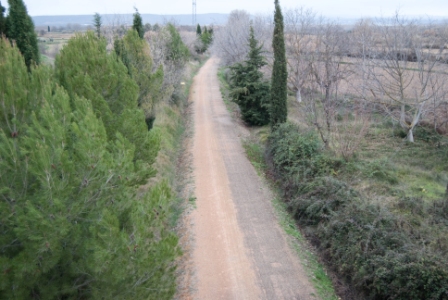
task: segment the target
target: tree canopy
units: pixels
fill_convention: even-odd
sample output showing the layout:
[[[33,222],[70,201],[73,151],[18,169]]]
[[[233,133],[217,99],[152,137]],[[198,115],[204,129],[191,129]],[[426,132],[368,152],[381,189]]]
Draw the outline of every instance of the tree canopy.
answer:
[[[156,184],[147,192],[137,192],[137,188],[155,174],[151,166],[157,154],[160,139],[157,131],[148,132],[143,113],[138,107],[138,84],[128,75],[128,70],[116,56],[106,51],[106,43],[92,32],[72,38],[56,59],[54,72],[49,66],[32,67],[28,70],[18,48],[5,39],[0,39],[0,72],[1,106],[7,109],[0,116],[0,299],[76,299],[168,299],[175,293],[174,260],[179,253],[176,236],[166,228],[171,190],[165,183]]]
[[[269,114],[268,105],[270,94],[269,84],[263,80],[263,74],[259,69],[265,65],[266,63],[262,55],[262,46],[258,45],[258,41],[255,39],[253,27],[251,25],[250,30],[249,41],[250,51],[247,60],[242,63],[238,63],[231,67],[232,72],[231,79],[231,92],[232,100],[238,104],[240,108],[243,120],[250,125],[264,125],[269,123]]]
[[[101,36],[102,19],[100,14],[99,13],[95,13],[94,15],[93,24],[95,28],[96,33],[98,38],[102,37]]]
[[[271,119],[271,126],[274,127],[279,124],[286,122],[287,118],[287,73],[286,58],[284,36],[284,25],[282,12],[278,0],[275,0],[274,27],[273,40],[272,44],[274,53],[274,60],[272,72],[270,113]]]
[[[6,35],[10,41],[14,41],[25,59],[25,63],[29,69],[33,63],[38,64],[40,61],[38,44],[33,21],[28,14],[26,6],[22,0],[8,0],[9,8],[9,12],[6,21]]]
[[[139,37],[142,39],[143,39],[145,31],[144,28],[141,16],[137,8],[135,8],[135,12],[133,15],[133,24],[132,28],[137,32]]]

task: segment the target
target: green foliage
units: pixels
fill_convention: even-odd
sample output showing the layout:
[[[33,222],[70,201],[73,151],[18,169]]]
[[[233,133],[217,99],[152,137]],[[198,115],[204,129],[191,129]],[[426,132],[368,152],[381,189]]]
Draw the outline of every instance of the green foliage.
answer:
[[[137,8],[135,8],[135,12],[133,16],[133,24],[132,28],[137,32],[139,37],[142,39],[143,39],[145,31],[143,25],[141,16]]]
[[[116,54],[127,68],[130,76],[137,84],[139,88],[138,105],[144,112],[146,123],[149,120],[154,119],[154,106],[161,100],[162,96],[161,88],[162,89],[164,74],[162,64],[153,74],[153,62],[150,53],[150,49],[148,43],[140,38],[136,30],[129,30],[123,39],[116,39],[114,43],[114,49]]]
[[[167,42],[168,54],[168,60],[176,65],[184,65],[189,58],[190,54],[188,47],[184,44],[181,38],[179,33],[173,24],[168,23],[166,27],[170,35],[170,37]]]
[[[271,98],[270,109],[271,127],[273,128],[279,124],[286,122],[287,118],[287,73],[286,58],[284,36],[284,24],[281,9],[278,0],[275,0],[274,26],[273,39],[272,43],[274,55],[274,59],[271,82]]]
[[[98,38],[101,38],[101,31],[102,23],[102,19],[99,13],[95,13],[94,16],[93,24],[95,28],[96,33]]]
[[[10,41],[14,41],[25,59],[25,63],[29,69],[33,63],[38,64],[40,63],[39,55],[39,51],[37,39],[37,36],[34,30],[34,24],[31,18],[28,14],[27,9],[22,0],[8,0],[9,8],[9,13],[6,20],[6,36]]]
[[[115,56],[107,53],[105,40],[97,38],[90,32],[84,35],[78,35],[71,39],[56,58],[55,64],[56,77],[61,85],[66,89],[72,99],[79,96],[90,100],[97,117],[103,120],[109,140],[116,140],[116,132],[123,134],[136,148],[134,160],[141,173],[140,183],[144,182],[154,172],[149,165],[153,163],[158,146],[159,134],[155,131],[148,132],[145,120],[145,115],[138,108],[139,89],[137,83],[129,76],[127,67]],[[128,127],[130,122],[137,122],[131,131]],[[148,147],[149,141],[153,141],[152,147]]]
[[[376,203],[357,192],[345,183],[331,176],[341,171],[342,162],[328,158],[322,153],[318,138],[311,133],[302,134],[297,126],[286,123],[278,126],[269,139],[270,156],[284,192],[288,208],[318,247],[324,257],[329,260],[339,274],[347,279],[350,285],[357,287],[366,294],[368,299],[448,299],[448,242],[446,238],[448,231],[448,206],[444,200],[430,208],[419,198],[400,197],[396,203],[388,204]],[[362,175],[395,185],[397,179],[388,169],[385,163],[380,161],[375,161],[358,166]]]
[[[23,126],[29,119],[30,113],[40,105],[40,99],[44,91],[40,85],[40,80],[49,75],[47,70],[41,68],[38,72],[34,72],[33,76],[29,76],[26,68],[24,58],[20,52],[14,50],[9,42],[5,38],[0,38],[0,74],[1,78],[0,85],[1,94],[0,99],[0,105],[2,113],[0,115],[0,126],[7,135],[14,136],[18,135],[24,130]],[[15,74],[15,77],[7,76],[7,74]],[[33,94],[28,91],[33,89]]]
[[[243,63],[239,63],[231,67],[232,74],[230,80],[231,96],[233,101],[239,105],[243,120],[250,125],[265,125],[269,123],[269,116],[268,103],[270,95],[269,84],[263,81],[263,75],[259,69],[266,64],[262,55],[262,46],[259,46],[257,41],[254,36],[254,32],[251,25],[249,41],[250,50],[248,59]]]
[[[308,132],[302,133],[298,126],[291,123],[282,123],[272,133],[269,139],[270,151],[274,166],[280,173],[289,178],[295,182],[300,182],[312,179],[317,176],[327,174],[334,163],[321,152],[322,146],[317,136],[312,132]]]
[[[1,36],[1,35],[6,34],[6,19],[4,14],[6,10],[5,7],[2,6],[0,1],[0,38]]]
[[[136,187],[151,174],[143,174],[136,161],[152,162],[157,152],[158,135],[148,135],[142,111],[137,108],[137,92],[124,67],[113,55],[108,55],[102,41],[90,34],[72,39],[57,60],[57,77],[70,92],[54,82],[50,67],[40,66],[28,72],[17,48],[13,48],[5,39],[0,40],[0,86],[2,90],[1,104],[8,109],[0,118],[0,299],[169,299],[175,293],[174,260],[179,254],[176,236],[167,230],[168,213],[173,196],[165,182],[154,185],[149,192],[139,196]],[[119,125],[110,134],[95,107],[101,101]],[[131,102],[118,97],[119,89],[127,91]],[[109,75],[107,84],[96,77]],[[114,97],[123,102],[118,106]],[[89,100],[90,95],[97,102]]]
[[[211,29],[209,30],[205,25],[203,31],[198,23],[196,32],[197,36],[197,41],[195,46],[195,50],[196,52],[201,54],[206,52],[213,40],[213,30]]]

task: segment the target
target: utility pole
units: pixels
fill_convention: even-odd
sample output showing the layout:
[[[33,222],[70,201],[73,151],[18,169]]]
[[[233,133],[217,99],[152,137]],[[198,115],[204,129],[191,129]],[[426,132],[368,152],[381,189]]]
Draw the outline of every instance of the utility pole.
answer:
[[[196,6],[197,8],[196,4],[196,0],[193,0],[192,5],[192,25],[195,26],[196,26],[197,22],[196,17],[196,11],[197,13]]]

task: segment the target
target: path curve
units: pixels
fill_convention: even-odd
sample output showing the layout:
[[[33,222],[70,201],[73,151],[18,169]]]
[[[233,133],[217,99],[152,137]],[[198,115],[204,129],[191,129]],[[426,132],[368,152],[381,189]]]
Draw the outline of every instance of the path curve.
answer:
[[[194,80],[191,96],[193,103],[194,119],[193,162],[195,182],[196,209],[192,213],[193,224],[191,230],[194,237],[192,260],[194,268],[195,283],[193,298],[201,300],[229,299],[315,299],[315,293],[307,278],[297,257],[289,247],[287,239],[279,226],[273,211],[270,192],[264,185],[246,157],[240,141],[238,126],[232,120],[222,101],[217,74],[219,60],[213,56],[202,68]]]

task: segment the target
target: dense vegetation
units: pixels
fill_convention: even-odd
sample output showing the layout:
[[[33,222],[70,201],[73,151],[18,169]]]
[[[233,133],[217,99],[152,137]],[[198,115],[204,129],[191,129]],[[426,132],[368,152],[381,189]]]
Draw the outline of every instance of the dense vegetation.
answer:
[[[311,10],[303,8],[285,10],[284,31],[288,88],[288,123],[271,132],[268,128],[251,128],[252,132],[259,133],[258,144],[247,149],[267,148],[266,161],[271,168],[265,171],[276,179],[284,195],[284,200],[303,232],[316,247],[322,258],[335,273],[337,285],[344,281],[346,286],[339,289],[341,297],[351,299],[448,299],[448,246],[446,237],[448,233],[448,189],[447,89],[448,33],[446,25],[409,19],[399,15],[371,20],[359,20],[351,30],[346,30],[341,24],[321,17]],[[218,53],[227,67],[243,62],[250,49],[244,29],[252,22],[256,38],[265,45],[263,49],[269,63],[265,72],[274,67],[277,42],[268,47],[268,41],[278,38],[275,19],[269,23],[262,16],[252,17],[243,11],[233,11],[224,29],[215,35],[215,43],[219,46]],[[272,96],[277,94],[271,85]]]
[[[249,43],[250,49],[247,60],[242,63],[237,63],[230,68],[231,70],[230,84],[232,101],[238,104],[241,112],[242,119],[249,125],[255,125],[259,126],[268,124],[270,120],[269,115],[270,85],[263,80],[263,74],[259,69],[267,64],[261,53],[261,48],[254,36],[253,27],[250,27]]]
[[[165,77],[163,61],[159,67],[154,67],[148,44],[132,29],[116,44],[115,51],[108,53],[105,40],[91,32],[73,37],[56,58],[54,68],[44,65],[26,67],[26,60],[17,47],[4,38],[0,40],[0,186],[0,298],[5,299],[117,299],[170,299],[175,291],[175,259],[180,253],[177,236],[171,230],[171,208],[174,195],[167,180],[159,179],[147,186],[148,180],[156,176],[155,163],[159,154],[162,139],[171,139],[173,133],[151,123],[158,117],[156,104],[170,103],[171,94],[161,93],[162,85],[169,86],[177,84]],[[189,56],[173,25],[167,29],[167,59],[171,72],[173,60],[179,74]]]
[[[26,7],[22,0],[8,0],[9,8],[9,12],[4,22],[3,19],[3,8],[0,4],[0,27],[4,26],[4,32],[9,40],[15,42],[25,59],[25,63],[29,69],[33,63],[38,64],[40,60],[37,36],[34,30],[34,24],[30,16],[28,15]],[[0,29],[0,34],[3,32],[1,28]]]
[[[365,293],[367,299],[448,299],[448,246],[446,238],[448,231],[448,204],[445,197],[428,203],[425,199],[397,189],[398,197],[386,203],[366,198],[366,193],[358,192],[350,186],[351,176],[372,177],[372,179],[394,185],[397,180],[391,172],[377,162],[355,161],[348,163],[341,159],[337,159],[322,151],[322,146],[315,132],[305,130],[287,122],[279,127],[269,138],[269,152],[275,172],[279,177],[289,209],[330,264],[340,274]],[[445,152],[439,154],[444,166],[448,164]],[[358,175],[359,169],[366,175]]]
[[[214,34],[213,28],[207,28],[207,26],[206,26],[202,29],[200,25],[198,23],[196,30],[196,35],[197,37],[195,45],[195,50],[198,54],[202,54],[206,52],[210,46],[213,40],[213,32]]]

